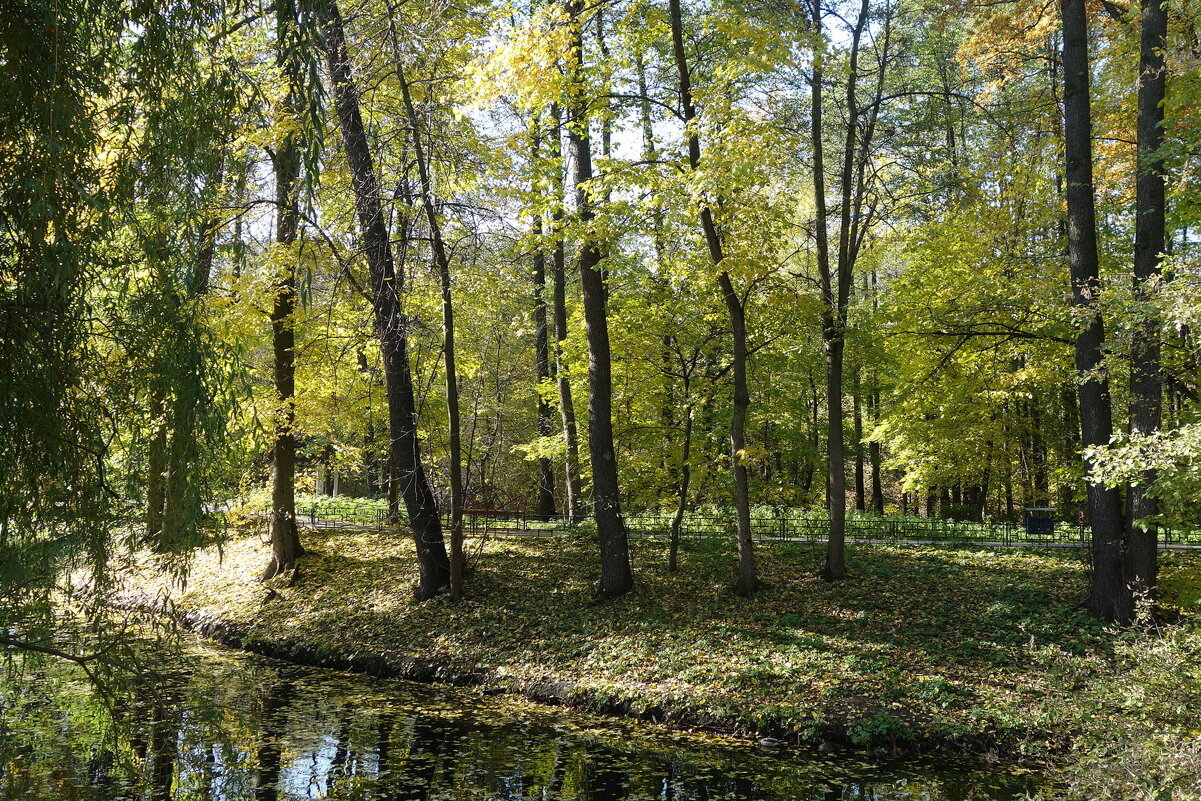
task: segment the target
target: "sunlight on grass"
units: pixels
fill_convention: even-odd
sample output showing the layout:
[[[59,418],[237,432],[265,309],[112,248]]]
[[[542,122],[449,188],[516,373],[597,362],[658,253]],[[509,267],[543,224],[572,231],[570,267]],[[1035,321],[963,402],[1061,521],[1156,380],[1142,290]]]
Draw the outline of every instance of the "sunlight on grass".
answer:
[[[633,595],[600,606],[591,601],[597,556],[590,538],[498,539],[485,543],[468,576],[468,599],[457,605],[444,598],[420,605],[410,598],[414,575],[410,540],[400,535],[353,531],[314,531],[304,534],[308,553],[293,584],[257,582],[268,552],[257,535],[244,535],[199,554],[186,587],[170,589],[145,565],[137,581],[143,593],[167,592],[185,610],[241,628],[251,640],[286,641],[329,656],[375,653],[399,665],[421,665],[449,678],[460,676],[519,691],[551,687],[582,706],[610,706],[742,732],[774,730],[812,739],[837,737],[863,743],[892,740],[980,742],[1054,736],[1062,721],[1054,699],[1064,691],[1062,670],[1049,670],[1047,654],[1079,656],[1078,670],[1095,671],[1110,642],[1100,625],[1077,608],[1085,582],[1084,567],[1075,553],[873,546],[852,550],[853,578],[834,584],[819,580],[820,547],[784,543],[761,549],[763,574],[772,586],[753,601],[738,600],[729,590],[735,565],[728,542],[687,542],[679,573],[669,574],[660,543],[636,540],[632,546],[639,587]],[[1188,575],[1196,560],[1183,555],[1168,560],[1167,575]]]

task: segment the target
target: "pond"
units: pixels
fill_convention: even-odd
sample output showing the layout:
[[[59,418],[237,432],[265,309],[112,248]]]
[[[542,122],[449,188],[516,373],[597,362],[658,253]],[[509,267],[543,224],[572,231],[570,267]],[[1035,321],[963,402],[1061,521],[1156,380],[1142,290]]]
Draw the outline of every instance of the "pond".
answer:
[[[31,665],[10,662],[0,683],[0,800],[65,801],[89,799],[272,800],[323,798],[350,801],[406,801],[410,799],[525,799],[708,801],[843,799],[975,801],[1024,798],[1038,786],[1038,777],[998,766],[870,765],[848,755],[820,755],[765,749],[730,739],[669,731],[659,727],[554,709],[473,691],[382,680],[296,666],[189,642],[179,651],[156,651],[141,679],[98,694],[83,675],[58,663]]]

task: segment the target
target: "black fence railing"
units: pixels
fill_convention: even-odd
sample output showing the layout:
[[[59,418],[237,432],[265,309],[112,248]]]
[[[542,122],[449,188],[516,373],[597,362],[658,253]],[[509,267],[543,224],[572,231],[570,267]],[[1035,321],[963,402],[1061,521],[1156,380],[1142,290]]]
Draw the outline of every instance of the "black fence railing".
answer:
[[[1089,532],[1083,525],[1064,523],[1028,526],[1024,523],[955,521],[933,518],[882,518],[850,516],[846,522],[846,538],[851,541],[888,543],[905,542],[963,545],[1078,547],[1089,545]],[[566,519],[525,513],[486,510],[465,512],[464,529],[469,536],[553,536],[574,529]],[[386,510],[378,502],[347,500],[336,505],[298,504],[297,511],[298,524],[313,528],[349,528],[382,531],[391,527]],[[766,513],[758,508],[750,523],[755,541],[824,542],[829,536],[828,518],[822,515],[782,509]],[[736,529],[733,514],[696,511],[684,515],[679,532],[682,538],[732,537]],[[671,534],[672,513],[632,513],[625,516],[630,536],[667,539]],[[1162,547],[1201,547],[1201,531],[1160,531]],[[267,518],[268,510],[238,513],[244,518]]]

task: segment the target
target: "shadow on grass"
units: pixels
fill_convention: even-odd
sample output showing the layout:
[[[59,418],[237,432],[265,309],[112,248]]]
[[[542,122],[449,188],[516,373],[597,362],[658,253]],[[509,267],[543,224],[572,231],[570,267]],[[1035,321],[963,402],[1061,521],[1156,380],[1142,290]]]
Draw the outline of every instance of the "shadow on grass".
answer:
[[[600,605],[590,603],[596,563],[590,540],[508,540],[491,543],[467,581],[468,601],[457,605],[441,599],[425,605],[411,601],[412,555],[395,546],[378,553],[362,553],[362,539],[340,541],[334,535],[321,543],[293,589],[298,603],[337,603],[328,614],[370,623],[370,631],[394,631],[410,643],[429,642],[441,636],[504,640],[519,648],[524,638],[575,654],[590,640],[628,636],[640,650],[681,636],[714,638],[725,644],[766,651],[794,648],[849,654],[886,652],[935,667],[943,660],[974,669],[1010,664],[1014,649],[1054,645],[1075,651],[1103,643],[1099,628],[1075,608],[1084,588],[1080,562],[1060,554],[948,550],[912,547],[856,546],[848,554],[854,577],[832,584],[817,578],[821,546],[775,544],[760,548],[763,571],[773,588],[749,602],[732,596],[725,584],[733,568],[722,546],[688,548],[680,572],[668,574],[661,543],[636,541],[633,546],[639,586],[632,596]]]
[[[1082,565],[1074,554],[1017,551],[955,550],[915,546],[853,546],[847,554],[853,578],[832,584],[819,579],[822,545],[767,543],[758,549],[762,574],[772,587],[751,601],[731,594],[736,561],[732,542],[686,543],[678,573],[667,572],[665,543],[635,540],[631,545],[637,585],[632,594],[600,605],[591,600],[599,566],[595,538],[499,539],[487,543],[468,578],[464,602],[412,600],[415,569],[412,541],[357,533],[322,532],[305,535],[313,553],[303,559],[298,580],[275,599],[236,611],[269,637],[296,636],[350,650],[430,659],[468,672],[483,668],[520,682],[559,681],[618,697],[671,698],[713,709],[819,708],[863,697],[865,708],[891,703],[941,716],[948,703],[969,727],[971,710],[1013,687],[1041,688],[1055,681],[1030,655],[1047,646],[1076,653],[1106,655],[1108,636],[1076,607],[1086,585]],[[248,541],[239,546],[238,584],[248,587],[262,547]]]

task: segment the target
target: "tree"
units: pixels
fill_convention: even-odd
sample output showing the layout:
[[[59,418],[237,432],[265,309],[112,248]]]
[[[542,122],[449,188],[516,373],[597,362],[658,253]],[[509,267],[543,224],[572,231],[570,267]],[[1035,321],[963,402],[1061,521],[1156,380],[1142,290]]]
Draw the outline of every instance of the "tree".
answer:
[[[10,633],[20,624],[24,639],[39,640],[53,620],[52,596],[62,565],[78,553],[80,567],[99,577],[108,571],[102,557],[111,534],[113,492],[105,462],[106,440],[96,408],[109,408],[106,398],[85,393],[85,365],[99,357],[89,339],[87,294],[99,279],[94,260],[114,218],[92,214],[91,204],[109,199],[98,192],[101,175],[88,154],[100,140],[102,123],[90,103],[90,86],[116,83],[118,54],[99,53],[92,49],[101,32],[114,22],[117,12],[75,20],[50,3],[26,3],[8,11],[0,20],[3,61],[0,72],[7,112],[0,119],[0,255],[6,278],[0,285],[0,298],[5,334],[0,340],[0,371],[6,387],[0,395],[0,450],[9,478],[0,484],[0,515],[5,527],[0,587],[6,602],[0,609],[1,624]]]
[[[218,370],[216,354],[204,342],[204,303],[208,294],[218,235],[224,222],[216,208],[223,196],[224,154],[219,149],[224,143],[216,142],[215,163],[205,185],[202,195],[214,208],[198,227],[198,245],[192,272],[184,279],[180,301],[181,323],[179,381],[169,413],[163,515],[164,542],[181,549],[201,542],[199,532],[206,492],[210,489],[201,467],[213,459],[204,446],[219,444],[205,438],[207,411],[220,406],[209,394],[205,379]],[[220,421],[222,410],[213,416]]]
[[[430,243],[440,282],[443,331],[443,355],[448,426],[450,505],[451,518],[450,593],[453,600],[461,600],[464,567],[463,532],[464,491],[462,466],[458,377],[456,363],[454,312],[450,264],[438,216],[435,196],[417,114],[405,74],[393,14],[389,8],[389,31],[396,60],[397,79],[400,85],[405,112],[411,135],[414,158],[417,166],[422,203],[430,235]]]
[[[601,575],[597,595],[604,600],[620,596],[633,589],[634,579],[630,566],[627,533],[621,513],[619,482],[612,424],[612,371],[607,312],[607,294],[597,234],[589,228],[595,216],[589,184],[593,177],[589,122],[591,117],[585,84],[582,3],[570,0],[567,5],[573,42],[568,65],[569,112],[568,135],[570,156],[572,161],[576,216],[581,228],[579,266],[583,295],[589,358],[589,406],[588,429],[592,474],[593,515],[597,526],[601,558]]]
[[[295,503],[295,475],[296,451],[294,398],[296,342],[294,324],[296,292],[295,246],[299,221],[299,185],[301,158],[299,138],[291,129],[296,114],[297,86],[289,85],[283,105],[285,131],[273,157],[276,189],[276,241],[283,253],[275,289],[271,319],[276,401],[273,454],[271,519],[269,525],[273,556],[260,577],[265,580],[294,569],[298,557],[303,553],[297,525]],[[277,60],[283,74],[290,77],[287,48],[294,46],[297,10],[292,0],[276,0]]]
[[[536,406],[538,436],[544,438],[550,437],[552,432],[552,409],[544,393],[546,385],[552,380],[552,368],[549,339],[546,269],[546,250],[543,239],[543,214],[538,210],[532,216],[532,226],[531,237],[534,243],[533,264],[533,314],[535,330],[535,340],[534,345],[537,381]],[[541,456],[538,460],[537,510],[540,517],[550,520],[555,514],[555,486],[553,465],[549,457]],[[532,122],[531,143],[531,162],[536,163],[541,155],[542,132],[540,118]],[[573,492],[573,487],[567,486],[569,495]],[[553,135],[559,136],[557,129]]]
[[[1075,340],[1075,361],[1079,384],[1079,409],[1084,447],[1107,445],[1113,436],[1112,405],[1104,362],[1105,327],[1097,296],[1101,288],[1093,182],[1092,137],[1087,18],[1084,0],[1061,0],[1060,10],[1063,29],[1065,194],[1067,203],[1069,260],[1073,307],[1079,311],[1083,325]],[[1093,569],[1088,608],[1093,615],[1110,621],[1127,622],[1133,613],[1130,594],[1125,585],[1122,556],[1124,531],[1120,491],[1090,479],[1087,490],[1092,542]],[[1091,458],[1085,457],[1086,474],[1091,471]]]
[[[429,599],[450,582],[450,565],[442,532],[438,508],[424,468],[417,429],[416,406],[408,354],[408,339],[401,296],[403,275],[396,271],[380,199],[379,185],[359,107],[341,15],[334,0],[329,0],[323,14],[327,46],[326,54],[334,95],[338,124],[352,179],[356,210],[369,269],[371,299],[385,370],[389,416],[391,464],[405,503],[416,548],[420,580],[414,594],[420,601]]]
[[[845,92],[845,119],[841,170],[839,174],[839,219],[836,261],[831,260],[829,237],[830,216],[827,211],[823,102],[826,50],[823,29],[824,10],[820,0],[813,0],[811,20],[815,42],[811,82],[811,123],[815,209],[814,233],[823,307],[822,335],[827,354],[826,397],[828,414],[827,451],[829,490],[828,510],[830,531],[823,575],[830,581],[845,578],[846,471],[843,398],[844,361],[849,301],[855,263],[873,210],[864,206],[865,175],[883,88],[883,72],[888,61],[888,36],[891,17],[885,21],[876,100],[864,109],[860,104],[858,93],[860,47],[870,12],[869,0],[863,0],[851,29]]]
[[[745,426],[750,399],[747,377],[748,348],[745,304],[743,298],[735,288],[725,262],[722,239],[708,202],[702,199],[699,211],[700,224],[713,266],[717,273],[717,283],[728,312],[732,338],[733,410],[730,426],[730,468],[733,476],[739,564],[735,593],[742,597],[752,597],[761,586],[756,567],[750,519],[750,495],[746,456]],[[696,110],[692,100],[691,77],[684,48],[681,0],[669,0],[673,53],[678,75],[680,97],[686,134],[689,168],[695,172],[700,167],[701,155],[699,135],[696,131]],[[690,441],[690,419],[686,424],[686,440]],[[684,483],[682,491],[686,493],[688,487]]]
[[[563,349],[569,333],[566,302],[567,282],[565,244],[562,229],[564,218],[562,199],[565,175],[562,154],[562,113],[558,104],[552,104],[551,111],[550,154],[555,173],[551,186],[556,196],[552,214],[552,229],[554,237],[551,252],[553,343],[553,358],[565,449],[564,468],[565,513],[569,523],[577,522],[580,515],[581,497],[578,428],[570,376]]]
[[[0,125],[0,354],[0,454],[11,473],[0,487],[0,622],[7,645],[63,658],[95,671],[125,655],[115,612],[107,603],[118,552],[145,521],[149,438],[162,443],[157,515],[170,514],[158,562],[176,576],[186,571],[188,546],[211,533],[199,506],[223,452],[228,399],[220,390],[204,287],[220,200],[220,153],[229,140],[237,99],[222,43],[208,40],[221,15],[216,9],[155,3],[111,3],[82,12],[36,1],[16,5],[0,17],[0,86],[6,102]],[[66,607],[94,644],[90,655],[55,647],[56,627]]]
[[[1133,286],[1135,298],[1150,305],[1162,274],[1160,260],[1165,250],[1166,203],[1164,173],[1163,134],[1166,69],[1164,54],[1167,36],[1167,16],[1159,0],[1142,0],[1140,7],[1140,48],[1137,121],[1137,157]],[[1160,428],[1162,403],[1161,352],[1158,316],[1149,309],[1140,324],[1135,324],[1131,349],[1131,388],[1130,434],[1135,437],[1154,437]],[[1147,470],[1140,479],[1130,485],[1128,497],[1129,511],[1126,559],[1126,577],[1136,594],[1154,595],[1157,581],[1158,534],[1154,519],[1158,506],[1150,491],[1156,481],[1155,470]]]

